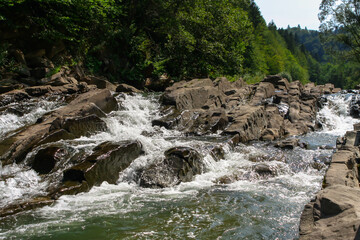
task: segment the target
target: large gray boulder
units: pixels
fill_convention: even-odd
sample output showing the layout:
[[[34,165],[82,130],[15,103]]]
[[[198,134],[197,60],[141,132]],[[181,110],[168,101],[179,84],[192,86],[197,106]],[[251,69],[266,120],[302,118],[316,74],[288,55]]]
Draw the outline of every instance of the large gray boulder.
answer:
[[[119,173],[124,170],[138,157],[143,154],[142,144],[137,141],[125,141],[117,143],[107,142],[101,144],[93,149],[94,153],[88,157],[82,162],[64,171],[63,180],[62,178],[63,185],[52,194],[56,196],[67,194],[75,194],[80,192],[87,191],[93,186],[99,186],[102,182],[107,181],[108,183],[115,184],[119,177]]]
[[[140,175],[140,186],[144,187],[153,188],[161,188],[170,187],[181,183],[182,182],[187,182],[192,181],[195,175],[202,173],[204,166],[202,160],[202,156],[194,149],[187,147],[177,147],[169,149],[165,153],[165,159],[158,163],[152,165],[142,171]]]
[[[360,225],[360,204],[359,200],[360,193],[360,189],[355,189],[350,187],[339,185],[335,185],[327,188],[320,192],[317,196],[316,201],[306,205],[301,218],[300,233],[300,239],[330,239],[336,239],[340,240],[347,239],[359,239],[360,235],[359,227]]]

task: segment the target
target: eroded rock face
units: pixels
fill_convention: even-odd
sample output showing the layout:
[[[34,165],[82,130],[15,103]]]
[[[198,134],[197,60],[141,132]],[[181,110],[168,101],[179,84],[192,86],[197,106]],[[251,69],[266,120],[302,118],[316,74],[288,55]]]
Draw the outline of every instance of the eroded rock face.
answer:
[[[323,188],[316,196],[315,200],[307,204],[304,209],[301,217],[300,228],[300,239],[360,239],[360,205],[359,198],[360,194],[359,181],[359,171],[358,166],[360,153],[358,148],[357,131],[348,131],[344,138],[338,140],[337,149],[333,156],[328,170],[324,178]]]
[[[44,116],[40,123],[28,127],[11,137],[0,142],[0,158],[3,164],[9,164],[15,162],[21,162],[32,149],[40,144],[55,141],[62,139],[72,139],[81,136],[85,136],[95,132],[93,131],[101,131],[105,129],[106,125],[100,118],[105,116],[105,113],[118,109],[118,105],[116,100],[108,90],[104,89],[105,90],[95,90],[80,95],[67,105],[55,111],[48,115]]]
[[[187,182],[192,181],[195,175],[202,173],[204,166],[202,160],[202,156],[194,149],[187,147],[177,147],[167,150],[165,153],[165,159],[158,163],[150,166],[142,171],[140,175],[140,186],[144,187],[155,188],[161,188],[170,187],[181,183],[182,182]]]
[[[184,81],[176,83],[165,91],[162,98],[164,118],[154,120],[153,124],[167,128],[175,128],[189,134],[201,135],[220,132],[224,134],[239,135],[239,141],[246,142],[253,140],[273,140],[284,137],[304,134],[316,128],[315,121],[318,99],[325,89],[332,92],[333,86],[316,86],[312,84],[302,85],[299,81],[289,82],[279,76],[269,76],[259,83],[254,85],[246,85],[242,80],[230,82],[223,78],[219,78],[213,81],[209,79],[195,79],[188,82]]]
[[[80,192],[89,190],[94,185],[98,186],[105,181],[112,184],[115,184],[119,177],[119,173],[128,167],[132,162],[136,158],[143,154],[142,144],[137,141],[124,141],[119,143],[105,142],[93,149],[94,153],[88,157],[81,163],[70,168],[65,171],[62,179],[63,185],[54,193],[55,195],[64,194],[75,194]]]

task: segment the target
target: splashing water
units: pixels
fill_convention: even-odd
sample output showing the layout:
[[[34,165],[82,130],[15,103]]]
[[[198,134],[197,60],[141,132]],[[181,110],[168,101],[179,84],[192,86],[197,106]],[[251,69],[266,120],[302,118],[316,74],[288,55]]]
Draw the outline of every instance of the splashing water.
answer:
[[[19,103],[12,103],[6,106],[6,110],[7,109],[12,111],[6,111],[0,112],[0,139],[4,138],[9,132],[16,130],[24,126],[32,124],[36,122],[38,118],[60,106],[62,103],[60,97],[54,100],[40,99],[32,99],[27,102]]]
[[[159,104],[156,96],[118,96],[118,101],[124,106],[122,110],[110,113],[105,120],[110,131],[65,142],[78,149],[90,149],[104,141],[138,140],[143,144],[146,154],[138,158],[121,174],[117,185],[112,185],[105,182],[99,187],[95,187],[89,192],[71,196],[62,196],[54,205],[23,213],[5,219],[0,224],[0,238],[73,239],[103,238],[112,239],[291,239],[298,237],[299,218],[304,205],[319,190],[326,167],[333,150],[320,148],[325,140],[330,142],[351,129],[356,120],[348,116],[348,98],[342,94],[328,96],[327,103],[317,116],[324,126],[323,131],[306,135],[301,139],[313,146],[310,150],[297,148],[292,151],[276,149],[268,142],[257,142],[250,145],[240,145],[232,149],[224,143],[224,137],[215,135],[203,137],[185,137],[180,132],[152,126],[151,121],[159,116]],[[165,150],[176,146],[187,146],[199,149],[204,156],[206,171],[195,178],[192,182],[182,183],[176,187],[161,189],[146,189],[138,186],[135,175],[138,170],[162,158]],[[42,191],[47,183],[42,181],[40,177],[30,170],[22,172],[27,176],[16,175],[20,167],[13,166],[8,169],[0,167],[3,177],[5,171],[11,174],[15,172],[14,184],[1,180],[0,187],[7,185],[3,192],[11,192],[9,198],[17,199],[25,196],[25,190],[28,186],[21,185],[30,181],[35,194]],[[216,162],[206,150],[210,144],[223,144],[225,152],[225,159]],[[259,166],[268,168],[273,171],[271,175],[264,176],[253,170]]]

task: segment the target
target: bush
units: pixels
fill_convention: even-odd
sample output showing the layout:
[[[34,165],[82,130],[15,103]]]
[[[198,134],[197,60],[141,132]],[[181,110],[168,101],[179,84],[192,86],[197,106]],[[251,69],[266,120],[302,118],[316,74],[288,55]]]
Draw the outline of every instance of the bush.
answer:
[[[286,78],[289,82],[293,82],[291,81],[293,80],[291,74],[288,72],[282,72],[277,75],[281,76],[282,78]]]
[[[265,75],[263,73],[259,72],[255,73],[254,75],[250,74],[245,74],[243,77],[244,81],[248,84],[254,84],[262,81],[265,77]]]

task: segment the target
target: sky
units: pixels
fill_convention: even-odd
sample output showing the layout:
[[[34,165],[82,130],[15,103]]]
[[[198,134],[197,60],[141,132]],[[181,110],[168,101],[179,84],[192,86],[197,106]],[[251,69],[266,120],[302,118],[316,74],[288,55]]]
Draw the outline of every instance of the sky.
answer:
[[[268,24],[272,19],[278,28],[287,28],[288,24],[291,27],[296,27],[299,23],[302,28],[306,27],[310,30],[318,30],[320,23],[318,19],[319,7],[322,0],[255,0],[256,4],[258,5],[263,16]]]

